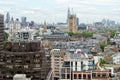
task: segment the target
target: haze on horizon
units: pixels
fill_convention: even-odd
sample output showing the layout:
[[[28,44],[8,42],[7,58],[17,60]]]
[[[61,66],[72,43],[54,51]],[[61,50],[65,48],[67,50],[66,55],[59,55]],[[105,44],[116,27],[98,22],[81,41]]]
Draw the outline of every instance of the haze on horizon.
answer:
[[[38,23],[43,23],[45,19],[48,23],[66,22],[67,17],[67,13],[68,7],[73,8],[73,13],[75,13],[79,19],[79,22],[82,23],[92,23],[97,21],[101,21],[103,18],[113,20],[120,23],[120,0],[0,0],[0,13],[5,15],[6,17],[6,13],[9,12],[11,17],[18,18],[20,19],[22,16],[26,16],[28,21],[30,21],[32,20]]]

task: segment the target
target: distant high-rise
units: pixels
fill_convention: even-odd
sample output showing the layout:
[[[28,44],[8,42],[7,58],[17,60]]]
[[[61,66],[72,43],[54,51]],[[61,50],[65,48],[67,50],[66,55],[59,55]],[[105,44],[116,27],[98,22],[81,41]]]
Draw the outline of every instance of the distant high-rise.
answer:
[[[6,18],[5,22],[8,23],[9,23],[10,19],[10,15],[9,12],[7,12],[6,17]]]
[[[77,26],[79,26],[79,19],[78,16],[76,22],[77,20]]]
[[[4,49],[3,48],[3,42],[4,38],[3,40],[3,34],[4,22],[4,16],[0,14],[0,50]]]
[[[68,20],[70,13],[70,9],[68,7],[67,18],[67,22],[68,24]]]
[[[107,24],[106,23],[106,19],[103,19],[102,22],[103,25]]]
[[[34,27],[35,25],[34,21],[30,21],[32,22],[28,25],[31,27]]]
[[[107,26],[111,25],[110,24],[110,20],[108,18],[107,20]]]
[[[16,21],[19,21],[19,18],[16,18]]]
[[[21,17],[21,23],[23,27],[26,27],[27,25],[27,21],[26,23],[27,18],[25,17]]]
[[[110,25],[111,27],[115,27],[115,21],[110,21]]]

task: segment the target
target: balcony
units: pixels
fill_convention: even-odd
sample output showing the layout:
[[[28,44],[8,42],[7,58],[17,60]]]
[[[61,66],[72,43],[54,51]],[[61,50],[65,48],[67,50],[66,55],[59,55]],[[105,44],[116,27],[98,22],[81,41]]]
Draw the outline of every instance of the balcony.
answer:
[[[94,65],[92,62],[90,63],[87,64],[89,65]]]
[[[1,65],[5,64],[5,62],[0,62],[0,66]]]

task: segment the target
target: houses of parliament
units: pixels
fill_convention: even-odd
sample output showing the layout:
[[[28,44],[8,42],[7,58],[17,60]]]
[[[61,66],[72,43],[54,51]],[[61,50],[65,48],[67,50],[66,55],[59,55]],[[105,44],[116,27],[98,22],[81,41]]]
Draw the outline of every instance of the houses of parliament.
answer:
[[[77,21],[78,23],[76,15],[72,12],[74,11],[70,12],[72,11],[68,8],[68,16],[67,20],[68,26],[68,32],[76,33],[77,31]]]

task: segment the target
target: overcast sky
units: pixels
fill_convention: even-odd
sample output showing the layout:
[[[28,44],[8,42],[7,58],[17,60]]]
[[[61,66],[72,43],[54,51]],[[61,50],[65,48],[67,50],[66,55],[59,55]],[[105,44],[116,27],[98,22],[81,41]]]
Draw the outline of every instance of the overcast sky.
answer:
[[[67,11],[68,7],[69,7],[73,8],[73,12],[76,13],[76,14],[79,19],[80,23],[91,23],[97,21],[99,21],[104,18],[108,18],[115,21],[120,22],[120,0],[0,0],[0,13],[6,15],[7,12],[10,12],[10,16],[13,16],[14,18],[18,17],[19,18],[22,16],[26,16],[28,21],[34,20],[35,22],[39,23],[43,23],[45,19],[48,23],[65,22],[66,22],[67,15]]]

